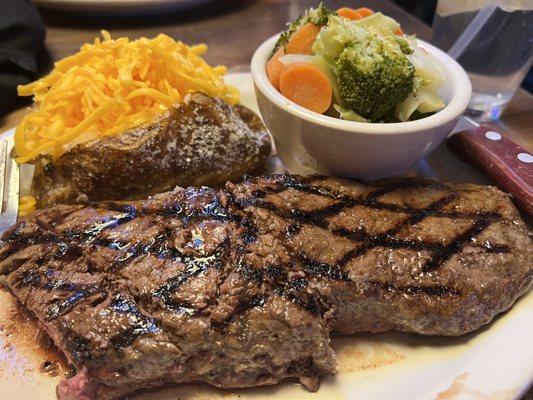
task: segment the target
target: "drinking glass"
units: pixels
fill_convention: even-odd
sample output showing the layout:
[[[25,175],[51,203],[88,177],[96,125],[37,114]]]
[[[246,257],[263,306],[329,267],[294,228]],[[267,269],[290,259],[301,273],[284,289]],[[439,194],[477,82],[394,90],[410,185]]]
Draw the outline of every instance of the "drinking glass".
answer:
[[[481,121],[493,120],[499,118],[504,107],[509,102],[533,63],[533,0],[438,0],[433,26],[432,43],[452,56],[465,68],[472,82],[473,91],[467,114]]]

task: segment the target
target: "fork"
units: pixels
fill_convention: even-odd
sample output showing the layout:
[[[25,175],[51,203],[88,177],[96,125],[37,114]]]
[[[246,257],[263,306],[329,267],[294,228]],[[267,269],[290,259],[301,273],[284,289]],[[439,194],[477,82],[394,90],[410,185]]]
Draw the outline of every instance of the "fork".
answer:
[[[13,136],[0,141],[0,234],[6,231],[9,227],[15,223],[17,219],[19,198],[19,166],[11,156],[11,153],[14,146],[14,141]]]

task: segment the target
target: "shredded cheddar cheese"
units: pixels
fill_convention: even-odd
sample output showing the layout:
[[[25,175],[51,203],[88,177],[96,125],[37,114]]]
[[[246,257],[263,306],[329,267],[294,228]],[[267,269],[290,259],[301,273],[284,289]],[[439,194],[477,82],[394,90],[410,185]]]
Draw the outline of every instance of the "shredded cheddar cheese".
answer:
[[[103,136],[116,134],[138,125],[148,122],[174,104],[181,102],[188,93],[199,91],[214,97],[218,97],[232,105],[239,101],[238,89],[224,83],[223,76],[226,72],[225,66],[210,67],[200,56],[208,50],[205,44],[190,46],[162,34],[152,39],[142,38],[132,41],[127,38],[112,39],[107,31],[102,31],[103,40],[97,38],[93,44],[84,44],[78,53],[57,62],[50,74],[32,83],[18,87],[19,96],[34,96],[35,106],[17,127],[15,135],[16,162],[22,163],[30,161],[41,155],[50,155],[56,159],[75,145]]]
[[[33,196],[22,196],[19,200],[19,205],[18,212],[19,216],[23,217],[29,215],[35,211],[36,207],[36,198]]]

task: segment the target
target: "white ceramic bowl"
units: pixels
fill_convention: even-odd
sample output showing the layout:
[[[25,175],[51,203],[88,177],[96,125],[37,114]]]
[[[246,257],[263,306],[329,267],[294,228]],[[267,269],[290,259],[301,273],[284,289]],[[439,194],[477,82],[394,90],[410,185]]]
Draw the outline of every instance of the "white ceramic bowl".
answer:
[[[263,120],[274,138],[278,154],[291,173],[309,174],[317,172],[329,175],[374,179],[404,174],[418,161],[435,149],[446,137],[455,125],[469,103],[471,92],[471,86],[468,76],[458,63],[441,50],[419,39],[418,45],[428,51],[443,68],[447,82],[439,92],[447,104],[445,108],[431,116],[419,120],[397,123],[362,123],[344,120],[315,113],[296,104],[286,98],[274,88],[267,78],[266,65],[278,36],[276,35],[263,42],[254,54],[251,63],[251,71],[259,107]]]

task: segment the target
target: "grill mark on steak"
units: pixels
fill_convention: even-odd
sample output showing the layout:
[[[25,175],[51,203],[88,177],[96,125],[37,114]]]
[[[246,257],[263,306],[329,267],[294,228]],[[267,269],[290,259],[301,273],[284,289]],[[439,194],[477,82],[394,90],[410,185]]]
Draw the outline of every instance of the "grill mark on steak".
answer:
[[[264,306],[268,299],[270,295],[263,295],[260,294],[256,295],[248,295],[242,296],[239,300],[232,313],[226,318],[223,321],[217,322],[212,321],[211,324],[214,329],[218,331],[223,331],[231,323],[236,320],[241,316],[245,314],[252,309],[256,307],[260,307]]]
[[[467,243],[471,242],[489,226],[493,222],[489,219],[482,218],[475,221],[472,226],[452,240],[449,244],[441,249],[436,251],[433,256],[423,267],[423,271],[427,273],[437,269],[445,262],[462,249]],[[506,250],[501,245],[497,250]],[[496,246],[495,248],[491,250],[496,250]]]
[[[337,193],[326,188],[308,185],[312,178],[298,179],[294,177],[284,177],[275,187],[264,190],[254,190],[251,197],[232,201],[243,210],[250,206],[255,206],[271,212],[283,218],[296,221],[297,224],[288,224],[287,233],[292,236],[300,231],[300,224],[312,225],[324,229],[330,228],[326,218],[356,205],[363,205],[370,208],[406,213],[407,217],[382,234],[370,235],[364,230],[353,231],[342,228],[333,230],[334,234],[346,237],[363,244],[357,248],[347,251],[334,265],[311,259],[302,253],[298,256],[303,265],[305,274],[318,276],[329,279],[350,282],[348,274],[343,269],[353,258],[362,255],[376,247],[398,249],[427,250],[434,254],[424,267],[425,272],[428,264],[435,270],[456,252],[460,251],[461,247],[481,233],[480,229],[470,229],[447,246],[441,243],[395,237],[404,227],[418,223],[430,216],[440,216],[445,213],[447,217],[478,217],[477,221],[483,220],[488,225],[497,218],[501,218],[500,214],[489,212],[473,213],[444,212],[442,208],[458,199],[458,193],[447,194],[436,200],[426,208],[421,209],[384,204],[378,201],[379,197],[405,186],[403,182],[380,188],[357,198]],[[338,202],[316,210],[308,211],[295,209],[283,210],[271,202],[264,200],[268,193],[280,193],[289,188],[334,199]],[[409,294],[423,294],[434,297],[449,296],[459,296],[459,291],[453,288],[441,285],[428,286],[416,285],[397,287],[390,284],[382,284],[383,289]],[[326,310],[318,305],[315,299],[305,299],[291,291],[286,290],[288,284],[277,281],[273,290],[313,314],[321,314]],[[244,278],[260,285],[263,281],[263,272],[243,264],[239,269]],[[483,246],[491,252],[504,253],[509,251],[508,246]],[[443,184],[433,183],[426,185],[415,182],[411,186],[446,188]],[[457,240],[456,246],[451,244]],[[254,178],[247,178],[250,182]]]
[[[329,309],[321,304],[316,297],[308,293],[301,292],[310,285],[305,277],[300,277],[289,279],[286,273],[282,267],[273,265],[269,265],[265,270],[261,270],[254,268],[241,261],[237,269],[246,281],[254,283],[258,287],[262,285],[268,278],[271,282],[272,286],[270,290],[274,293],[285,298],[314,315],[321,315]],[[304,265],[304,271],[308,273],[319,275],[323,277],[336,279],[339,272],[335,266],[330,266],[324,263],[318,263],[308,259],[301,255],[299,259]],[[248,308],[241,309],[237,308],[233,313],[239,313],[246,312]],[[344,280],[349,281],[349,279],[346,275]]]
[[[127,204],[116,203],[110,201],[103,203],[104,210],[116,211],[122,213],[112,217],[106,217],[101,221],[95,224],[90,228],[84,231],[80,231],[73,229],[63,231],[63,236],[70,241],[77,241],[84,244],[94,244],[108,247],[114,249],[118,247],[125,247],[129,245],[124,242],[101,239],[95,242],[98,236],[107,229],[119,226],[134,219],[139,216],[144,215],[156,214],[169,217],[179,218],[184,225],[188,225],[193,221],[208,219],[220,221],[226,221],[233,220],[235,217],[228,212],[227,208],[222,205],[218,197],[214,197],[211,201],[205,204],[201,210],[194,209],[189,212],[182,206],[177,203],[168,204],[161,210],[137,210],[135,206]],[[156,244],[160,244],[163,237],[159,237],[159,242],[151,244],[148,248],[132,248],[133,252],[132,257],[140,254],[153,253],[158,253],[155,251],[151,251],[150,248],[157,248]],[[196,189],[196,195],[200,195],[204,193],[204,188]],[[169,251],[168,248],[159,252],[161,257],[165,257],[164,253]],[[178,254],[172,254],[168,257],[178,257]]]
[[[89,244],[94,241],[99,234],[110,228],[119,226],[134,219],[137,215],[137,210],[135,206],[131,205],[121,205],[120,207],[121,214],[116,215],[109,217],[105,217],[99,222],[95,224],[90,228],[82,232],[73,229],[64,231],[63,235],[70,241],[76,240],[85,244]],[[109,209],[114,210],[111,206]]]
[[[68,333],[71,339],[67,341],[66,345],[66,349],[72,356],[73,361],[76,363],[82,360],[91,360],[94,358],[92,354],[92,344],[90,340],[84,337],[77,334],[74,334],[71,330],[67,330],[67,335]]]
[[[469,242],[473,241],[481,232],[493,222],[501,218],[500,214],[493,212],[481,212],[467,213],[441,210],[442,208],[457,199],[457,193],[452,193],[437,200],[426,208],[420,209],[379,202],[379,197],[392,192],[397,189],[408,186],[426,188],[451,189],[446,185],[438,182],[414,181],[400,180],[393,184],[382,187],[358,197],[354,197],[337,193],[327,188],[316,186],[311,186],[307,183],[313,181],[313,177],[303,178],[298,178],[294,176],[283,176],[275,182],[275,187],[269,187],[258,197],[246,198],[238,200],[238,205],[243,208],[253,206],[269,211],[280,217],[324,229],[329,228],[329,223],[326,218],[348,208],[359,205],[378,210],[382,209],[396,212],[407,213],[408,217],[384,233],[377,235],[368,235],[364,230],[354,231],[343,229],[332,230],[334,234],[350,238],[363,243],[359,248],[350,250],[344,254],[336,264],[340,268],[344,267],[351,259],[364,254],[374,247],[383,247],[396,249],[401,248],[417,250],[425,250],[435,253],[423,268],[426,273],[437,269]],[[454,239],[448,245],[420,240],[404,239],[395,236],[403,227],[421,222],[430,216],[453,218],[469,218],[474,219],[473,226],[463,234]],[[288,189],[292,189],[337,200],[338,202],[317,210],[307,211],[296,209],[284,210],[272,203],[263,199],[270,193],[280,193]],[[483,248],[495,253],[504,253],[510,251],[507,246],[490,245]],[[254,177],[247,180],[253,181]]]
[[[299,253],[299,258],[303,265],[303,269],[307,274],[314,275],[326,278],[332,280],[334,280],[350,282],[350,279],[347,274],[343,269],[341,265],[337,264],[332,264],[332,265],[314,260],[306,256],[302,253]]]
[[[356,205],[355,201],[350,199],[329,205],[317,210],[309,211],[301,210],[297,209],[283,210],[274,204],[261,198],[254,197],[252,198],[242,199],[236,200],[236,205],[244,209],[249,206],[255,206],[274,213],[283,218],[291,219],[304,224],[313,225],[327,230],[328,224],[326,218],[337,214],[344,209]],[[271,192],[276,193],[276,189]]]
[[[258,230],[258,229],[253,222],[253,221],[245,217],[246,218],[242,218],[240,222],[244,229],[244,231],[242,235],[241,236],[243,241],[245,245],[248,245],[255,242],[257,240]]]
[[[154,333],[160,331],[154,318],[144,316],[134,302],[125,298],[120,293],[116,293],[113,297],[111,308],[117,312],[128,316],[128,320],[132,325],[114,336],[110,340],[111,344],[118,350],[124,347],[131,346],[138,337],[150,333]]]
[[[112,380],[114,372],[130,366],[137,372],[134,379],[124,375],[125,384],[103,384],[101,398],[113,399],[137,388],[152,386],[164,365],[170,365],[166,374],[177,382],[199,379],[222,386],[262,384],[261,374],[271,374],[273,381],[294,376],[315,378],[334,370],[319,363],[327,357],[316,352],[328,345],[320,336],[334,330],[343,333],[396,329],[427,334],[457,335],[479,327],[505,308],[530,285],[531,273],[521,251],[527,236],[507,198],[496,190],[479,188],[472,199],[455,197],[469,188],[442,185],[446,193],[431,204],[418,209],[412,193],[394,194],[399,185],[362,187],[366,194],[347,197],[343,183],[332,179],[326,183],[331,189],[318,186],[322,178],[285,179],[299,192],[313,194],[290,193],[291,203],[307,210],[286,210],[283,184],[284,178],[257,178],[258,184],[228,186],[227,190],[188,189],[124,207],[123,203],[99,203],[61,223],[61,229],[72,228],[67,238],[53,226],[20,223],[5,237],[14,239],[0,249],[2,255],[36,235],[46,246],[24,252],[0,266],[3,283],[29,307],[52,333],[64,343],[63,350],[89,378],[89,384],[102,384],[101,375]],[[428,254],[398,252],[393,249],[427,250],[438,268],[467,245],[488,253],[512,252],[511,257],[487,257],[512,295],[495,293],[486,272],[485,257],[465,253],[465,260],[451,260],[442,273],[423,275]],[[494,196],[486,205],[503,213],[502,233],[492,228],[485,243],[470,243],[500,217],[492,211],[459,212],[443,210],[453,204],[480,209],[475,200],[485,193]],[[412,231],[404,229],[432,216],[452,217],[473,221],[461,221],[461,234],[432,219],[425,228],[426,241],[401,237]],[[348,208],[358,206],[362,229],[333,228],[328,218]],[[212,364],[204,373],[192,363],[185,365],[171,354],[165,362],[165,343],[177,344],[186,360],[203,360]],[[59,320],[49,320],[49,304],[33,300],[49,291],[58,291],[62,301],[55,304]],[[373,209],[403,213],[385,233],[371,234],[384,225]],[[133,219],[144,216],[138,223],[119,228],[126,221],[100,229],[100,225],[122,217],[137,206]],[[371,251],[371,262],[362,267],[341,260],[362,251]],[[312,353],[308,374],[297,368],[288,376],[286,366]],[[253,368],[271,355],[289,360],[272,371],[269,364],[260,364],[258,375]],[[169,262],[152,263],[134,259],[147,253]],[[223,374],[236,363],[250,366],[242,376],[232,369],[229,376]],[[104,324],[105,333],[85,325],[88,317]],[[54,209],[38,211],[35,218],[50,222]],[[314,240],[331,241],[333,260],[323,254],[324,245]],[[206,248],[188,247],[200,231]],[[328,206],[310,211],[317,203],[315,195],[326,197]],[[205,331],[207,339],[199,345],[188,336]],[[87,228],[81,228],[103,213],[110,216]],[[387,193],[402,205],[388,204],[380,197]],[[257,355],[249,348],[255,341],[266,350]],[[352,212],[333,220],[342,227]],[[172,262],[182,263],[174,277],[164,268],[177,268]],[[152,367],[153,355],[162,357],[161,366]],[[93,274],[89,281],[83,276],[69,274],[76,271]],[[105,247],[101,261],[91,255]],[[261,204],[271,203],[271,211],[261,212]],[[317,235],[307,225],[326,230]],[[135,237],[147,227],[152,233]],[[277,211],[283,213],[283,222],[276,218]],[[116,275],[118,268],[133,267]],[[277,321],[262,325],[262,319]],[[78,258],[81,267],[72,269]],[[297,356],[291,359],[293,344]],[[153,229],[155,224],[162,224],[162,229]],[[211,267],[220,269],[206,274]],[[98,302],[97,311],[90,307]],[[73,282],[61,280],[65,276]]]
[[[45,321],[49,322],[70,311],[77,305],[82,302],[88,300],[91,296],[96,294],[100,294],[96,300],[98,302],[92,305],[97,304],[105,299],[105,294],[104,290],[100,286],[94,285],[88,285],[78,290],[66,299],[57,302],[50,305],[47,309],[45,315]]]
[[[343,229],[335,229],[332,233],[363,243],[360,247],[346,252],[337,263],[331,265],[310,259],[303,254],[298,255],[305,273],[333,280],[351,281],[343,268],[352,259],[365,253],[375,247],[403,248],[432,251],[434,255],[423,268],[426,273],[437,268],[487,227],[495,216],[487,214],[485,218],[477,220],[472,228],[446,246],[442,244],[398,238],[393,236],[405,226],[419,222],[431,215],[439,214],[441,208],[456,199],[457,194],[450,194],[436,201],[426,209],[416,209],[403,207],[386,207],[390,210],[397,208],[399,212],[407,212],[410,216],[381,235],[369,235],[362,230],[354,231]],[[154,297],[160,298],[166,307],[177,312],[184,312],[192,316],[199,312],[187,303],[179,303],[172,299],[172,294],[186,281],[213,266],[221,265],[217,255],[195,258],[182,257],[177,250],[164,245],[165,235],[158,236],[154,243],[144,246],[104,239],[95,239],[105,230],[133,220],[139,214],[134,206],[107,202],[106,208],[123,213],[116,216],[104,218],[104,220],[83,232],[69,230],[62,233],[68,241],[78,240],[85,244],[89,243],[117,250],[129,248],[125,255],[117,259],[117,263],[124,265],[131,259],[143,254],[153,253],[162,258],[170,258],[184,263],[188,266],[185,272],[172,278],[153,293]],[[288,212],[264,200],[268,192],[257,190],[253,191],[256,197],[235,203],[243,208],[250,205],[258,206],[282,217],[295,220],[300,223],[316,226],[325,229],[330,225],[325,218],[336,214],[346,208],[359,204],[369,207],[382,206],[378,201],[379,197],[396,189],[403,185],[394,185],[378,189],[358,198],[341,195],[323,187],[310,186],[303,181],[290,176],[270,191],[278,194],[288,188],[336,199],[336,203],[312,212],[294,209]],[[163,210],[164,214],[180,218],[185,225],[193,220],[208,218],[225,221],[237,219],[216,198],[201,209],[186,213],[180,204],[170,204]],[[69,311],[77,304],[100,290],[90,287],[81,289],[68,298],[49,307],[47,317],[50,321]],[[287,288],[287,284],[278,282],[275,291],[314,314],[319,310],[314,299],[304,299]],[[407,288],[393,288],[406,293],[422,293],[435,296],[454,292],[451,288],[436,287],[429,290],[414,286]],[[245,245],[253,243],[257,236],[257,229],[251,220],[242,217],[241,222],[245,229],[242,237]],[[262,283],[264,274],[260,271],[243,266],[241,271],[246,280],[252,280],[257,284]],[[63,243],[57,235],[45,232],[41,235],[32,236],[30,243],[48,242]],[[483,247],[491,252],[505,252],[509,250],[506,246],[489,246]],[[297,234],[300,228],[299,224],[291,224],[288,233]],[[63,282],[59,285],[49,284],[50,290],[65,287],[69,283]],[[16,236],[3,239],[13,241],[22,239]],[[234,199],[229,197],[230,202],[234,204]],[[304,179],[309,182],[314,179]]]
[[[261,285],[264,280],[264,275],[263,271],[252,267],[244,262],[238,264],[237,270],[245,280],[253,282],[257,285]]]
[[[171,297],[180,287],[190,279],[206,271],[210,268],[215,268],[220,269],[224,264],[224,259],[227,254],[227,242],[223,242],[213,254],[202,257],[180,257],[179,261],[183,262],[187,266],[185,271],[168,279],[166,283],[162,285],[152,293],[152,296],[160,299],[167,308],[181,312],[185,312],[190,315],[193,315],[200,311],[194,308],[189,304],[183,303],[178,303]]]
[[[25,224],[21,223],[14,230],[6,232],[2,237],[0,244],[7,244],[11,245],[0,255],[0,263],[17,252],[29,246],[37,244],[59,243],[60,241],[58,236],[53,233],[44,230],[38,226],[30,233],[24,235],[23,231]]]
[[[429,250],[435,247],[433,243],[427,243],[423,241],[407,240],[402,240],[394,236],[398,233],[405,227],[409,225],[413,225],[420,222],[429,216],[435,211],[456,200],[458,194],[450,194],[435,201],[427,208],[419,210],[411,214],[405,219],[400,221],[391,228],[383,233],[378,235],[361,234],[362,245],[354,251],[349,251],[339,260],[339,265],[343,267],[354,258],[363,255],[373,248],[378,247],[399,248],[406,247],[410,248],[419,246],[418,250]],[[367,198],[377,199],[376,192],[372,192]],[[382,191],[379,195],[383,195]]]
[[[329,306],[322,303],[316,295],[304,291],[309,285],[308,279],[301,277],[303,278],[298,278],[286,279],[274,288],[274,292],[284,297],[301,308],[314,315],[322,315],[329,310]]]
[[[296,223],[292,223],[288,225],[286,229],[286,232],[288,236],[293,236],[297,234],[301,231],[301,225],[300,225]]]
[[[24,271],[23,272],[23,273],[19,275],[19,281],[18,285],[17,285],[16,281],[14,285],[18,287],[31,286],[36,287],[40,286],[42,279],[41,274],[35,269],[29,269]]]
[[[328,197],[332,199],[349,202],[353,202],[353,206],[357,205],[361,205],[378,210],[383,210],[401,213],[414,214],[422,210],[406,205],[401,205],[379,202],[377,198],[398,189],[407,187],[445,189],[450,190],[450,186],[436,181],[404,180],[400,179],[393,184],[390,184],[369,193],[365,194],[360,197],[355,197],[340,193],[331,189],[319,186],[312,186],[307,184],[316,181],[320,182],[324,178],[321,176],[299,177],[291,176],[287,179],[284,175],[279,181],[275,181],[276,187],[270,187],[262,191],[256,189],[253,193],[263,192],[262,195],[256,197],[265,197],[269,193],[280,193],[289,188],[303,192]],[[498,220],[502,217],[499,213],[491,211],[482,211],[468,212],[440,210],[436,209],[431,215],[436,217],[459,218],[481,218],[481,217]],[[256,199],[251,198],[240,200],[245,205],[254,205]],[[364,184],[373,187],[371,183]],[[253,182],[252,177],[247,180]]]
[[[27,286],[39,287],[49,291],[74,291],[79,289],[79,286],[71,282],[56,278],[54,270],[48,269],[45,271],[44,276],[36,269],[32,268],[22,272],[19,277],[19,281],[17,287],[21,288]]]

